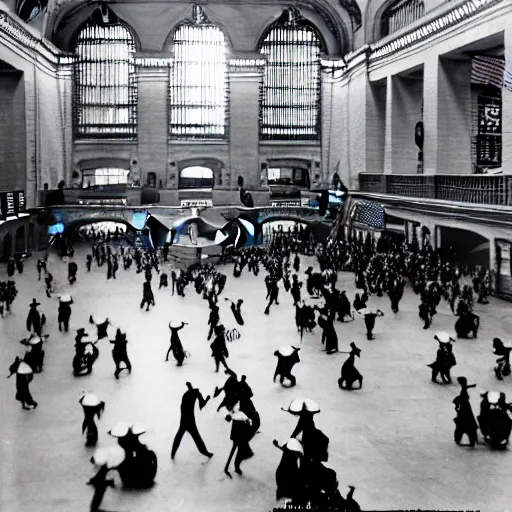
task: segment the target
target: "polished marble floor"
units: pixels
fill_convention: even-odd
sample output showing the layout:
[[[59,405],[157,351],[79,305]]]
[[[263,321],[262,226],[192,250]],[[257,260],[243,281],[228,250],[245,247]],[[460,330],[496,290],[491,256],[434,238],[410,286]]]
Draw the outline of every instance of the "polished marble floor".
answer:
[[[319,332],[305,335],[302,345],[296,332],[291,297],[281,290],[280,305],[272,308],[270,316],[263,315],[265,292],[263,273],[233,278],[231,266],[224,267],[229,276],[224,297],[244,300],[245,323],[241,339],[229,345],[229,364],[240,374],[246,374],[262,419],[261,433],[251,442],[256,456],[242,465],[244,476],[230,479],[222,472],[230,447],[230,426],[216,410],[220,398],[215,399],[202,411],[196,413],[198,427],[213,458],[209,461],[199,454],[190,438],[185,438],[174,462],[170,460],[170,448],[178,426],[180,401],[187,380],[209,395],[226,377],[215,373],[206,336],[208,312],[204,302],[190,286],[185,298],[172,297],[169,290],[155,290],[156,306],[149,313],[139,309],[143,275],[119,270],[117,280],[106,281],[106,268],[85,273],[84,248],[75,253],[79,266],[78,282],[71,288],[66,281],[66,266],[53,254],[48,265],[56,280],[56,293],[71,293],[75,301],[69,334],[57,330],[57,299],[45,297],[43,281],[37,282],[36,255],[28,260],[24,274],[14,276],[20,291],[10,316],[0,320],[0,369],[4,375],[15,356],[23,353],[19,340],[26,335],[25,320],[32,297],[38,298],[49,322],[44,372],[36,376],[30,387],[39,408],[25,412],[15,398],[15,379],[0,378],[0,511],[5,512],[63,512],[87,510],[92,493],[86,482],[93,474],[90,449],[85,448],[81,432],[82,412],[78,400],[82,391],[93,391],[106,401],[106,410],[99,423],[101,447],[116,443],[106,432],[118,421],[143,421],[149,428],[144,440],[160,457],[156,486],[148,491],[108,490],[103,506],[108,511],[128,512],[143,511],[245,512],[268,511],[275,505],[275,472],[281,456],[271,440],[286,441],[295,426],[295,418],[281,410],[293,397],[307,396],[317,401],[323,410],[317,417],[317,425],[330,437],[330,466],[336,469],[343,493],[348,485],[356,485],[356,497],[364,510],[418,509],[503,511],[512,509],[512,451],[497,452],[482,444],[472,450],[456,446],[453,441],[453,401],[459,387],[432,385],[427,364],[433,361],[438,344],[433,340],[435,330],[453,330],[454,317],[443,303],[431,329],[424,331],[417,315],[418,299],[408,288],[397,315],[392,315],[387,298],[371,298],[370,305],[381,308],[386,316],[377,320],[374,341],[366,341],[363,319],[336,325],[342,351],[353,341],[363,350],[357,364],[365,379],[362,391],[340,391],[336,383],[346,354],[327,356],[322,350]],[[474,412],[478,410],[478,389],[500,389],[512,396],[512,380],[498,384],[492,371],[491,339],[497,335],[509,343],[512,332],[512,306],[493,298],[490,305],[475,307],[482,319],[479,340],[458,340],[453,347],[458,363],[453,372],[479,384],[471,393]],[[74,378],[71,369],[75,329],[88,325],[89,314],[106,316],[127,332],[134,373],[115,379],[110,343],[100,342],[100,357],[89,377]],[[274,349],[287,344],[300,344],[302,362],[294,369],[299,383],[293,390],[271,383],[275,365]],[[171,319],[189,321],[181,337],[191,356],[182,368],[164,362],[169,340],[168,324]],[[340,287],[354,295],[353,275],[340,273]],[[223,301],[220,316],[228,329],[237,326]],[[0,279],[6,279],[5,266],[0,266]]]

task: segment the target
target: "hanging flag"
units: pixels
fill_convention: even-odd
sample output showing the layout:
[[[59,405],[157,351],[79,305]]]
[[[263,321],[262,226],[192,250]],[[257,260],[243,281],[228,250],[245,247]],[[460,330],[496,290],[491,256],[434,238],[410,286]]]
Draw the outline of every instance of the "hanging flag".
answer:
[[[505,61],[505,67],[503,83],[503,87],[512,92],[512,54],[509,59],[507,55],[506,54]]]
[[[384,206],[378,203],[370,201],[359,201],[357,204],[352,217],[353,222],[356,222],[371,227],[381,229],[385,229],[385,211]]]
[[[472,58],[471,82],[473,83],[486,85],[489,84],[501,88],[504,86],[505,59],[501,58],[482,56],[476,56]]]

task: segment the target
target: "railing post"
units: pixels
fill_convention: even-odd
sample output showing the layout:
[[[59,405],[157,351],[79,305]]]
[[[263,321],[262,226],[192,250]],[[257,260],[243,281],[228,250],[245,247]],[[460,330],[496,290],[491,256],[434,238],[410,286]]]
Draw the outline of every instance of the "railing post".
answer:
[[[433,199],[438,199],[438,176],[434,174],[435,175],[431,175],[432,181],[433,195]]]
[[[384,174],[382,174],[381,177],[381,193],[386,194],[390,193],[389,192],[389,179],[388,179],[390,175]]]

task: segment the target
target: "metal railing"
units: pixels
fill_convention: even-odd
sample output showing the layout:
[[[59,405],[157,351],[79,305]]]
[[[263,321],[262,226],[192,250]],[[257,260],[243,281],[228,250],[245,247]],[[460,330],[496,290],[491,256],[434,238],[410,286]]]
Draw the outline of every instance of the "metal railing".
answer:
[[[363,192],[369,192],[421,198],[489,205],[512,206],[512,176],[504,175],[453,175],[449,174],[431,175],[404,175],[359,173],[359,190]]]

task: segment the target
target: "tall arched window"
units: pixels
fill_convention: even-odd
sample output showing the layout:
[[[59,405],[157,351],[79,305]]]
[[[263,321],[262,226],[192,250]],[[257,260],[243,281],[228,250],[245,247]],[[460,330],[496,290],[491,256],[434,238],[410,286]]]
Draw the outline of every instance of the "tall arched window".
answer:
[[[228,99],[227,74],[227,48],[224,34],[221,29],[211,24],[200,6],[194,6],[194,20],[183,23],[174,31],[173,42],[174,56],[170,79],[170,120],[169,133],[172,138],[191,138],[212,139],[225,138],[227,133],[226,118]]]
[[[269,28],[260,45],[260,52],[268,58],[264,76],[260,113],[260,138],[264,140],[318,140],[320,136],[321,92],[320,65],[320,55],[323,49],[323,43],[317,29],[300,15],[296,9],[292,8],[284,12],[280,19]]]
[[[75,84],[74,107],[75,134],[77,138],[104,138],[131,139],[136,137],[137,109],[137,84],[134,59],[135,47],[133,36],[126,26],[122,24],[112,12],[104,8],[95,12],[78,34],[75,49]]]

